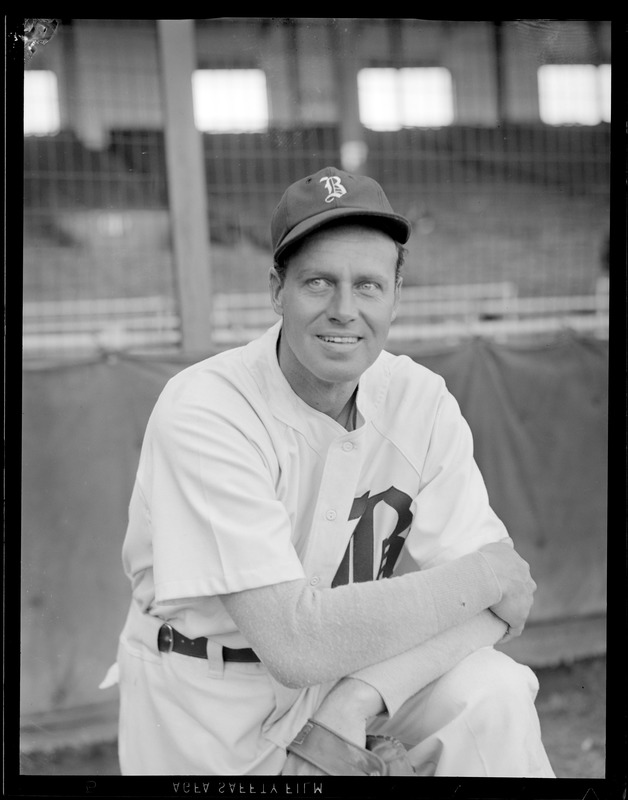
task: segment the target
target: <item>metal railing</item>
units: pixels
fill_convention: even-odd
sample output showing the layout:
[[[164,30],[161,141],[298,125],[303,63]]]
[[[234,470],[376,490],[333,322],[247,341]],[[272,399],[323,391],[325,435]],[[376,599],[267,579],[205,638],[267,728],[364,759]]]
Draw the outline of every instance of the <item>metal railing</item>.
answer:
[[[552,332],[567,329],[590,333],[604,338],[608,335],[609,315],[608,278],[601,276],[592,294],[551,297],[520,297],[515,284],[506,281],[465,285],[437,285],[408,287],[402,290],[397,317],[391,328],[389,341],[462,339],[474,336],[509,337]],[[42,355],[56,353],[110,352],[146,348],[175,348],[181,340],[180,322],[173,297],[153,296],[141,298],[118,298],[103,300],[26,302],[24,306],[23,341],[25,355]],[[270,304],[268,292],[248,293],[216,293],[211,307],[212,342],[220,346],[233,346],[246,343],[262,333],[278,319]]]

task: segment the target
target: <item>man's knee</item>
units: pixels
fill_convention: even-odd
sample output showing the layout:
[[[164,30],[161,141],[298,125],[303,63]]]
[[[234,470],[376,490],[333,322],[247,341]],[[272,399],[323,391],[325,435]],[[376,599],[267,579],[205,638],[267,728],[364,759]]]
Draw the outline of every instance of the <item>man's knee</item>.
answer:
[[[393,735],[409,747],[414,747],[428,739],[438,751],[446,741],[450,746],[457,741],[463,749],[470,746],[466,737],[470,734],[475,747],[487,746],[502,750],[505,743],[515,748],[515,741],[527,737],[530,731],[538,733],[538,717],[533,704],[539,684],[531,670],[492,648],[482,648],[464,659],[452,669],[409,700],[388,720],[381,718],[376,721],[371,732]],[[507,742],[499,743],[502,733]]]
[[[512,710],[515,714],[524,706],[532,705],[538,691],[538,682],[533,672],[526,666],[516,662],[504,654],[491,648],[482,648],[466,658],[442,678],[435,690],[439,700],[450,706],[454,714],[463,709],[469,711],[475,708],[479,709],[484,713],[493,709],[502,716]],[[437,698],[433,696],[430,703],[436,702]]]

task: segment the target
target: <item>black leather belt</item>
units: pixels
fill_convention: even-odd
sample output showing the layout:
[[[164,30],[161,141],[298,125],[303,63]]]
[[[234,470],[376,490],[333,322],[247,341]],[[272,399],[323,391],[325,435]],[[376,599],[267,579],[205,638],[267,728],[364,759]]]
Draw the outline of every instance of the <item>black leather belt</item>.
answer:
[[[200,637],[191,640],[178,632],[169,623],[164,623],[158,631],[158,648],[160,652],[173,652],[199,658],[207,658],[207,637]],[[249,648],[234,649],[222,646],[222,654],[224,662],[260,662],[259,658],[253,650]]]

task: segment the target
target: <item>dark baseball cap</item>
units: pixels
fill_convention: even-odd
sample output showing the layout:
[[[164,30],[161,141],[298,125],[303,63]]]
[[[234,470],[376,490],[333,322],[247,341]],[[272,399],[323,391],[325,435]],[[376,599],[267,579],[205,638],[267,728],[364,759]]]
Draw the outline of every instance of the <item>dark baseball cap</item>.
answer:
[[[410,237],[411,225],[406,218],[394,212],[381,186],[370,177],[351,174],[333,167],[327,167],[294,183],[286,189],[271,218],[271,241],[275,260],[289,247],[313,232],[332,222],[347,218],[360,218],[364,224],[379,228],[401,244],[405,244]]]

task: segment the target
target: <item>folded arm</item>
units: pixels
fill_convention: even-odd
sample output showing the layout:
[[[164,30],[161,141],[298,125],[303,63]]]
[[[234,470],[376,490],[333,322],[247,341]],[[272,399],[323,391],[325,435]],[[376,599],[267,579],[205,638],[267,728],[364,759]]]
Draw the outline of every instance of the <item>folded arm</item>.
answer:
[[[481,553],[495,572],[495,576],[504,589],[502,599],[489,610],[485,610],[460,624],[450,627],[417,646],[381,662],[355,672],[337,683],[314,714],[314,718],[360,746],[364,746],[368,719],[383,712],[391,716],[413,695],[451,669],[465,657],[481,647],[508,640],[521,633],[528,615],[536,585],[529,575],[528,565],[521,559],[513,563],[519,569],[504,572],[502,557],[504,553],[503,544],[491,544],[482,549]]]
[[[299,687],[340,679],[362,668],[394,656],[471,617],[503,599],[498,578],[480,553],[473,553],[438,567],[384,580],[352,584],[331,589],[313,590],[304,579],[221,596],[222,602],[239,629],[275,678],[286,686]]]
[[[493,645],[503,637],[507,627],[505,623],[489,610],[485,610],[471,618],[436,635],[430,639],[405,652],[377,664],[359,670],[349,677],[366,683],[376,689],[381,696],[385,711],[391,716],[399,709],[404,702],[430,683],[449,671],[464,658],[481,647]]]
[[[396,656],[358,671],[340,680],[325,698],[313,717],[359,746],[364,746],[368,719],[385,712],[392,717],[403,703],[433,681],[445,674],[464,658],[481,647],[493,645],[502,638],[507,627],[505,623],[489,610],[485,610],[468,620],[436,635],[427,641]]]

